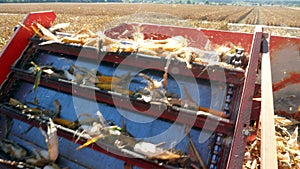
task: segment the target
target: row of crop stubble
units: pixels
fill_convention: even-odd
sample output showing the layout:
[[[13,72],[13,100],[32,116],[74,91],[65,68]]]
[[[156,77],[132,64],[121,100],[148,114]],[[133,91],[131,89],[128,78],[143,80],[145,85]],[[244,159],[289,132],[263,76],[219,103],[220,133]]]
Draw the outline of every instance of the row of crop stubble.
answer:
[[[12,34],[14,26],[21,22],[26,14],[30,12],[38,11],[53,10],[58,16],[56,20],[57,23],[64,22],[70,22],[71,26],[68,31],[73,32],[80,29],[85,24],[89,24],[92,31],[103,30],[105,26],[110,25],[113,21],[116,24],[122,21],[127,21],[127,19],[131,21],[150,22],[161,24],[168,24],[181,26],[198,27],[216,29],[228,30],[227,24],[228,22],[235,23],[241,22],[251,24],[258,24],[300,27],[300,10],[282,7],[263,7],[241,6],[222,6],[190,5],[168,4],[133,4],[111,3],[98,3],[94,4],[88,3],[34,3],[33,4],[21,3],[16,4],[0,4],[0,51]],[[135,17],[129,17],[120,19],[121,16],[135,15]],[[153,13],[150,15],[141,15],[146,12]],[[138,19],[134,18],[137,16],[141,17]]]

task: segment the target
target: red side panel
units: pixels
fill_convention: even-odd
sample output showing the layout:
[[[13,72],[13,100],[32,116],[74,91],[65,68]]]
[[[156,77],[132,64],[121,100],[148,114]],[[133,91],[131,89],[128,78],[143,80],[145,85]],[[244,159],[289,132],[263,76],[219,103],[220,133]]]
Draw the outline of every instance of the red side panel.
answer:
[[[0,80],[0,84],[2,85],[10,71],[10,68],[14,63],[21,55],[25,48],[28,44],[29,43],[29,39],[34,35],[34,32],[23,27],[19,27],[14,34],[10,40],[0,54],[0,63],[1,67]],[[28,14],[26,18],[22,22],[26,27],[30,28],[30,27],[33,22],[37,22],[41,24],[45,27],[49,27],[52,24],[56,17],[55,13],[51,11],[47,11],[49,12],[40,12],[32,13]]]
[[[271,66],[272,70],[273,91],[275,111],[277,113],[281,113],[295,118],[300,119],[300,101],[299,103],[300,97],[300,38],[283,37],[275,36],[271,36],[270,41]]]
[[[110,31],[105,32],[107,36],[114,38],[123,37],[130,37],[131,34],[139,30],[144,34],[146,39],[150,38],[155,39],[165,39],[170,37],[179,36],[183,36],[188,39],[190,43],[189,46],[196,47],[202,49],[214,49],[215,45],[219,45],[231,43],[235,45],[240,45],[244,48],[246,52],[250,53],[251,46],[252,42],[253,34],[236,32],[232,32],[216,30],[197,29],[191,28],[180,27],[170,26],[165,26],[149,24],[121,24],[121,25],[109,30]]]
[[[215,30],[201,30],[208,38],[211,42],[212,44],[216,44],[220,45],[228,43],[232,43],[235,45],[240,45],[244,48],[246,52],[250,53],[251,46],[253,38],[253,34],[236,32],[231,32]]]

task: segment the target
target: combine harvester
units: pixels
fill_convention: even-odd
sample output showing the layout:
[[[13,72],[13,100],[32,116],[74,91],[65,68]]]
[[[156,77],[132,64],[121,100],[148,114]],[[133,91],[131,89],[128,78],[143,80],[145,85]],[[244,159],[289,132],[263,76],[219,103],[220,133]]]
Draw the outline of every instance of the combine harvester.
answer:
[[[290,114],[298,112],[300,92],[300,69],[299,64],[300,38],[270,36],[257,27],[255,34],[220,31],[138,23],[122,24],[98,35],[85,28],[74,35],[59,32],[49,29],[55,18],[55,12],[44,12],[30,13],[16,31],[0,55],[1,72],[0,77],[0,102],[1,168],[77,168],[189,168],[226,169],[242,168],[247,137],[256,133],[261,110],[264,114],[261,119],[262,139],[269,142],[270,148],[262,150],[263,156],[262,167],[273,165],[277,168],[275,142],[272,149],[272,138],[274,134],[273,118],[274,112]],[[274,95],[275,110],[273,110],[273,95]]]

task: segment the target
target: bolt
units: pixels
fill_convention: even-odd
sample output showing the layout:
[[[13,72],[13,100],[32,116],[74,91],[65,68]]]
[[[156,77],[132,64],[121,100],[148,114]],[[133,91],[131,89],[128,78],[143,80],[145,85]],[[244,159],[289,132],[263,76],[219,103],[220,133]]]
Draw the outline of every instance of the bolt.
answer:
[[[244,129],[243,131],[243,135],[247,137],[251,135],[251,133],[249,129]]]
[[[224,110],[227,110],[228,112],[229,108],[229,103],[225,103]]]
[[[229,94],[233,94],[233,89],[234,88],[230,87],[229,86],[227,94],[228,93]]]
[[[230,102],[231,101],[231,97],[232,96],[228,95],[226,97],[226,102]]]
[[[218,159],[217,155],[215,153],[212,157],[212,159],[211,163],[216,164]]]
[[[244,53],[244,49],[242,48],[236,48],[236,53],[239,54],[243,54]]]
[[[231,64],[232,64],[233,59],[234,61],[235,55],[236,54],[227,54],[226,57],[226,63]]]

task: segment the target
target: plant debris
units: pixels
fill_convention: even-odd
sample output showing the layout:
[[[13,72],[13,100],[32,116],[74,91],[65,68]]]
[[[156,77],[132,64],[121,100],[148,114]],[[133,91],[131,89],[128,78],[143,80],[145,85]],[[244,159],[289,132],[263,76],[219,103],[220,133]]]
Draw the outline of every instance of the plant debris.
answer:
[[[300,150],[298,132],[298,126],[297,126],[300,122],[293,119],[289,119],[279,116],[275,116],[275,121],[276,139],[277,153],[278,165],[278,169],[300,169]],[[261,134],[259,129],[255,139],[253,140],[248,139],[247,147],[246,148],[246,152],[244,156],[244,160],[243,169],[259,169],[261,160],[260,156]]]

